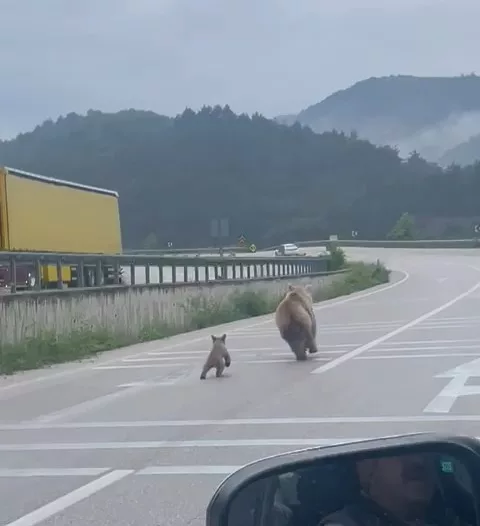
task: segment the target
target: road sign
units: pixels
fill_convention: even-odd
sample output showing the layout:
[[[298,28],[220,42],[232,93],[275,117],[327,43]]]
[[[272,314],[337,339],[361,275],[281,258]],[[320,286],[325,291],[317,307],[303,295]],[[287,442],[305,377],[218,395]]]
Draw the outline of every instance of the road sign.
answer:
[[[354,230],[352,230],[351,234],[352,238],[354,238],[358,236],[358,231]]]
[[[480,233],[480,225],[478,224],[477,223],[474,227],[474,232],[476,233]]]
[[[250,244],[249,248],[250,252],[255,253],[257,249],[255,244],[251,243],[253,244]]]
[[[227,238],[229,235],[229,222],[228,218],[222,218],[220,219],[212,219],[210,223],[210,236],[213,238]]]
[[[242,235],[241,235],[238,240],[238,244],[240,247],[244,247],[246,243],[246,238]]]
[[[338,241],[338,235],[330,235],[329,238],[330,241]]]

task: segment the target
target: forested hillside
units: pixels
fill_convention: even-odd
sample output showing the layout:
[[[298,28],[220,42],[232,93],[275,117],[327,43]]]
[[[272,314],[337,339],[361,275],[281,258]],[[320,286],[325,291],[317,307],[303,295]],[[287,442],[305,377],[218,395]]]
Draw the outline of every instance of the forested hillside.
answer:
[[[467,140],[473,135],[480,133],[480,77],[472,74],[455,77],[421,77],[398,75],[363,80],[346,89],[338,91],[321,101],[300,112],[296,117],[291,115],[278,117],[278,121],[290,124],[296,120],[301,124],[310,126],[316,132],[330,131],[334,129],[348,133],[354,129],[360,136],[378,144],[389,144],[398,147],[402,154],[406,155],[415,150],[428,159],[437,162],[446,151]]]
[[[140,248],[146,244],[162,247],[170,240],[177,246],[202,246],[211,244],[210,221],[215,218],[229,218],[230,238],[224,242],[234,243],[242,233],[259,246],[295,240],[322,238],[334,232],[345,237],[355,228],[363,238],[384,238],[402,213],[408,212],[420,217],[440,217],[447,221],[459,217],[466,218],[467,230],[470,236],[469,218],[477,216],[480,185],[480,166],[444,171],[413,154],[406,162],[391,147],[377,147],[366,141],[338,133],[317,134],[297,124],[289,128],[259,116],[236,115],[228,108],[203,108],[198,114],[188,110],[173,119],[151,113],[131,110],[110,114],[92,111],[86,116],[71,114],[54,122],[48,122],[12,141],[0,143],[0,163],[33,172],[114,189],[120,192],[124,245],[130,248]]]

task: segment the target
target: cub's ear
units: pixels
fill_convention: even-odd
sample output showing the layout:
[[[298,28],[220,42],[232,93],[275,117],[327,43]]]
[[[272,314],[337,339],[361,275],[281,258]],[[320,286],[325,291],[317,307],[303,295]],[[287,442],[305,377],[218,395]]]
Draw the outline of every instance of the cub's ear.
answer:
[[[293,291],[294,289],[294,285],[290,283],[288,285],[288,289],[289,291]]]
[[[217,338],[216,337],[215,335],[211,335],[211,338],[213,342],[215,342]]]
[[[311,284],[307,284],[306,286],[305,284],[305,290],[309,292],[311,292],[312,289],[312,285]]]
[[[223,334],[220,339],[221,339],[222,342],[225,343],[227,335],[225,334]]]

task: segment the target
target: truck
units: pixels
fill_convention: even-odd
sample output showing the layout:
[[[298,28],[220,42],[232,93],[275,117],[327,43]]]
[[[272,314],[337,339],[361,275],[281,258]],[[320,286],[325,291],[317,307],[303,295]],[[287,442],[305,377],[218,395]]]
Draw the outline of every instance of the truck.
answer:
[[[121,229],[119,207],[119,196],[116,191],[90,186],[44,176],[8,167],[0,167],[0,258],[3,252],[27,252],[113,255],[122,253]],[[16,290],[32,288],[35,284],[33,265],[18,263],[16,270]],[[41,281],[41,288],[57,287],[57,265],[45,264],[40,267]],[[65,287],[77,286],[78,281],[75,267],[64,265],[61,269],[61,281]],[[1,264],[0,269],[0,287],[11,287],[10,265]],[[86,268],[84,279],[87,284],[92,269]],[[111,273],[105,276],[105,284],[112,280]]]

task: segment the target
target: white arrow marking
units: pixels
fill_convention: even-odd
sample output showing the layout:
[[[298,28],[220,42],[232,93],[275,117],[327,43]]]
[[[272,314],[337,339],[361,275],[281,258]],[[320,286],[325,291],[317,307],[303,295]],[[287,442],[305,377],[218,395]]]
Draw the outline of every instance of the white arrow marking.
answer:
[[[480,385],[476,386],[469,386],[465,385],[469,378],[476,377],[480,377],[480,359],[478,358],[460,365],[454,368],[434,376],[437,378],[451,378],[451,380],[429,404],[425,408],[422,412],[444,413],[448,413],[459,396],[465,396],[480,395]]]

